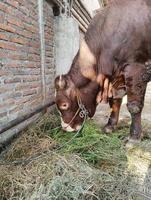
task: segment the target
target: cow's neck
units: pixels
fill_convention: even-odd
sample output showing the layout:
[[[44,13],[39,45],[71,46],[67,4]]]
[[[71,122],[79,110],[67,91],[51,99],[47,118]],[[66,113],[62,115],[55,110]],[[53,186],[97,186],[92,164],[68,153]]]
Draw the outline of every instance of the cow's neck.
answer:
[[[99,91],[99,86],[96,82],[92,82],[92,80],[88,85],[80,90],[80,93],[82,102],[85,106],[89,113],[89,116],[90,118],[93,117],[94,113],[95,113],[96,105],[96,98]]]
[[[77,62],[73,64],[68,74],[69,78],[70,77],[76,88],[80,88],[83,87],[89,83],[90,81],[88,78],[84,77],[79,68],[80,68],[79,64]]]
[[[89,82],[97,80],[96,79],[96,73],[95,69],[96,63],[96,59],[94,55],[93,55],[85,41],[83,40],[81,43],[80,48],[78,52],[73,61],[72,65],[68,74],[72,80],[74,82],[75,86],[79,88],[84,86],[88,84]]]

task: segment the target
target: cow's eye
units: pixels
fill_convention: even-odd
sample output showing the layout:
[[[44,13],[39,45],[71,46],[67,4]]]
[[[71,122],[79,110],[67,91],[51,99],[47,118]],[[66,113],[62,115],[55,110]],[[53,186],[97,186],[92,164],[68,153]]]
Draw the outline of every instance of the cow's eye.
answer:
[[[59,105],[60,110],[68,110],[69,106],[69,104],[67,103],[61,103],[63,104]]]

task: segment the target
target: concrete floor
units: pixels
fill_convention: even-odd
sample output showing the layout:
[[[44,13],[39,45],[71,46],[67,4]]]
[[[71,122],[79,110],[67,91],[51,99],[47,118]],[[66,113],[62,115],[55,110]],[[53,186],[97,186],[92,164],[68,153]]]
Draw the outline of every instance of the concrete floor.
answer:
[[[109,115],[110,115],[110,109],[108,104],[105,104],[101,103],[97,108],[96,115],[95,113],[94,119],[98,125],[99,124],[101,127],[103,126],[107,123]],[[145,97],[145,104],[142,115],[142,121],[143,121],[149,125],[151,125],[151,82],[148,83],[146,94]],[[127,101],[127,97],[124,97],[120,113],[119,124],[122,119],[123,122],[123,120],[127,122],[128,123],[130,123],[130,115],[127,109],[126,105]]]

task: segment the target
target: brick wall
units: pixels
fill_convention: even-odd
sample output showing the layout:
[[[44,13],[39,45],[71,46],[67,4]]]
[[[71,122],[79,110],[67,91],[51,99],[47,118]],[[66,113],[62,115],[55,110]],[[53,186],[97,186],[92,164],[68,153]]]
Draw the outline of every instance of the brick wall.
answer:
[[[46,92],[46,101],[49,102],[50,100],[50,96],[52,96],[54,92],[54,85],[53,85],[55,73],[54,68],[52,67],[54,64],[54,40],[51,39],[54,38],[54,29],[50,28],[53,27],[54,27],[53,13],[52,9],[52,5],[46,1],[44,1],[44,24],[45,42],[45,74]]]
[[[39,25],[38,0],[1,0],[0,3],[0,125],[8,124],[7,122],[17,118],[20,116],[30,112],[32,110],[41,105],[43,101],[42,86],[41,61],[40,37],[39,30]],[[46,100],[50,102],[53,91],[54,67],[53,50],[54,46],[53,39],[54,34],[53,31],[53,16],[51,6],[45,0],[44,4],[45,34],[45,46],[46,50],[45,55],[45,76]]]

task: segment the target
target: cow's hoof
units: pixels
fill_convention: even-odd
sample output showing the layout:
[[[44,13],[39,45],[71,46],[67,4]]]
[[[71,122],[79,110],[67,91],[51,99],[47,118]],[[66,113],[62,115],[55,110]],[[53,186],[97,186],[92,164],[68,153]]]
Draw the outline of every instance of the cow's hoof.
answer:
[[[135,139],[129,136],[127,138],[126,136],[123,140],[125,144],[126,148],[131,149],[132,148],[141,142],[141,138],[139,139]]]
[[[108,134],[111,134],[115,129],[115,127],[110,125],[105,125],[103,129],[104,132]]]

